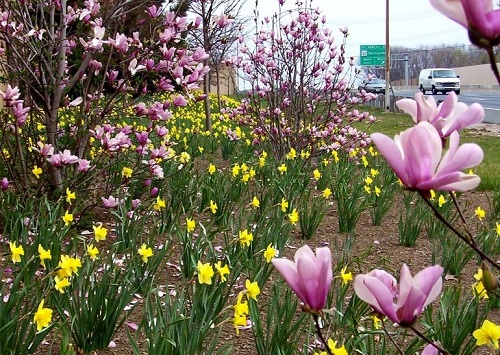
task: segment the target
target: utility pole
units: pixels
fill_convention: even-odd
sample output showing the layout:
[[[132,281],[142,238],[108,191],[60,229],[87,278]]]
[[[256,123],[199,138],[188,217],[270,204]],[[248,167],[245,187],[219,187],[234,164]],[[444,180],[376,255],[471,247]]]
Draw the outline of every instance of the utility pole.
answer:
[[[390,52],[389,29],[389,0],[386,0],[386,44],[385,42],[386,47],[385,70],[385,106],[386,110],[390,110],[390,94],[389,90],[390,80]]]

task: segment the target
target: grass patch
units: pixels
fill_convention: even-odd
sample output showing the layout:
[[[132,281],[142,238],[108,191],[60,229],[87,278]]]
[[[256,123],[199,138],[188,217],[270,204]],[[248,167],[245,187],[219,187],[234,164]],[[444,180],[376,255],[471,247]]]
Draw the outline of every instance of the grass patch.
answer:
[[[500,159],[497,158],[500,156],[500,146],[498,143],[498,137],[484,134],[472,129],[466,129],[461,134],[461,143],[466,143],[473,142],[479,145],[484,150],[484,159],[482,163],[473,170],[481,177],[481,183],[477,190],[488,190],[500,192]],[[391,137],[412,126],[413,122],[411,115],[386,112],[380,109],[373,109],[369,108],[371,114],[377,117],[377,121],[369,128],[368,133],[380,132]]]

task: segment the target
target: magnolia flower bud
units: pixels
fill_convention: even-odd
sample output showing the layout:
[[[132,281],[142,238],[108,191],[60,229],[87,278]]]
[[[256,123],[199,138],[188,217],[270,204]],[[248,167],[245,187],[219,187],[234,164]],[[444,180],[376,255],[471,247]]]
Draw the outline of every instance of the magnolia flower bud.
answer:
[[[483,260],[481,265],[482,273],[482,282],[484,286],[485,289],[489,292],[495,292],[499,287],[499,283],[498,278],[491,270],[490,266],[484,261]]]

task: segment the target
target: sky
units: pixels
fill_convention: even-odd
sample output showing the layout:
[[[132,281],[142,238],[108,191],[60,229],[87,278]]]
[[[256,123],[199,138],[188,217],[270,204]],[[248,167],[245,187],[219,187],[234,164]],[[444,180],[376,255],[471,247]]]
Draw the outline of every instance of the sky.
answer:
[[[450,46],[470,44],[466,31],[463,27],[441,14],[431,6],[428,0],[390,0],[389,12],[390,16],[389,32],[390,36],[390,43],[393,47],[398,45],[413,48],[445,44]],[[339,27],[348,26],[349,34],[347,41],[346,55],[358,57],[360,45],[369,44],[385,44],[385,12],[386,0],[308,0],[309,6],[314,8],[319,7],[326,16],[327,26],[336,32]],[[258,9],[260,17],[272,15],[278,10],[278,0],[259,0]],[[244,14],[252,17],[255,6],[255,0],[245,0]],[[295,0],[286,0],[285,9],[295,8]],[[340,32],[337,38],[341,39]],[[248,22],[253,24],[253,20]]]

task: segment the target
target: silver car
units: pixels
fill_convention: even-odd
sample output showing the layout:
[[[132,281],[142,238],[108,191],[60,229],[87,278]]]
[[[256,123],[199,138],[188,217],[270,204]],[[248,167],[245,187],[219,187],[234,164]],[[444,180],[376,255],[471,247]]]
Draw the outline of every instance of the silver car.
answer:
[[[366,92],[377,93],[385,94],[385,87],[386,83],[385,80],[381,79],[372,79],[368,81],[363,81],[363,83],[358,87],[358,91],[365,90]]]

